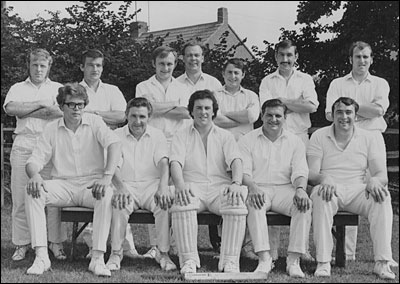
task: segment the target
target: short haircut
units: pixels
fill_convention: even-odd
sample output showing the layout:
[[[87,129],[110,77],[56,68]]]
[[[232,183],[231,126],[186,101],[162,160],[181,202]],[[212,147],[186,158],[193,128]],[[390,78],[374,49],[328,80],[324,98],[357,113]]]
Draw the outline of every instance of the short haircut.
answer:
[[[195,92],[190,96],[188,106],[188,110],[191,117],[193,118],[192,112],[194,108],[195,101],[198,100],[204,99],[208,99],[212,100],[213,104],[213,114],[214,112],[212,119],[213,119],[217,116],[217,112],[219,108],[218,103],[212,91],[208,90],[209,89],[205,89],[203,90],[199,90]]]
[[[336,107],[338,104],[343,103],[344,105],[349,106],[353,105],[355,110],[355,113],[357,113],[359,109],[359,105],[356,101],[351,98],[347,97],[340,97],[332,104],[332,108],[331,110],[332,118],[334,115],[334,111]]]
[[[224,72],[225,70],[229,64],[231,64],[242,71],[244,74],[246,70],[245,69],[246,67],[242,59],[236,58],[230,58],[232,59],[228,59],[226,63],[224,64],[223,68]]]
[[[85,107],[89,102],[89,99],[86,90],[83,86],[76,82],[73,83],[66,83],[62,88],[61,86],[58,90],[58,94],[56,100],[60,107],[65,103],[65,100],[68,95],[75,98],[80,98],[84,100]]]
[[[297,48],[297,47],[292,40],[286,39],[281,41],[275,45],[275,53],[277,54],[279,50],[280,49],[284,49],[289,48],[293,46],[296,55],[298,53]]]
[[[48,61],[49,65],[49,69],[50,68],[53,62],[52,56],[50,54],[47,50],[41,48],[37,48],[28,52],[27,57],[27,61],[26,59],[28,70],[29,70],[31,60],[35,58],[43,58]]]
[[[204,55],[204,47],[199,43],[191,42],[189,42],[185,44],[182,49],[182,55],[185,55],[185,51],[187,47],[193,47],[198,46],[200,47],[202,51],[202,55]]]
[[[146,98],[142,97],[138,97],[130,100],[129,101],[127,104],[126,110],[125,113],[127,117],[129,113],[129,112],[132,107],[146,107],[148,110],[148,114],[149,118],[152,114],[153,110],[153,108],[151,104]]]
[[[288,110],[286,105],[279,99],[272,99],[265,101],[262,106],[261,111],[262,109],[262,117],[265,113],[266,108],[272,108],[279,107],[283,108],[284,112],[284,115],[286,115]]]
[[[373,56],[373,52],[371,47],[368,43],[361,41],[357,41],[352,43],[349,49],[349,56],[352,57],[354,52],[354,49],[357,48],[361,50],[363,50],[365,48],[369,48],[371,51],[371,57]]]
[[[152,60],[155,64],[157,58],[164,58],[168,56],[171,52],[173,54],[175,58],[175,62],[177,62],[177,52],[173,48],[166,46],[161,46],[154,49],[154,51],[152,53]]]
[[[104,64],[104,55],[100,50],[96,49],[88,49],[82,53],[82,57],[81,60],[82,65],[85,65],[86,59],[87,58],[103,58],[103,66]]]

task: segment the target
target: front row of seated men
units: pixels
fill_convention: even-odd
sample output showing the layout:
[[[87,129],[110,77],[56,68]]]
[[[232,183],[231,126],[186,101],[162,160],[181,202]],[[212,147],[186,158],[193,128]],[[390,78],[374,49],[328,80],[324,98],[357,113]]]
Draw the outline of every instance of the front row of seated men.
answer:
[[[367,132],[354,126],[354,119],[359,106],[351,98],[339,98],[332,106],[333,124],[319,130],[313,134],[307,154],[309,166],[303,145],[297,136],[283,129],[288,108],[278,99],[266,101],[262,107],[263,126],[248,133],[237,144],[231,133],[216,126],[212,121],[217,115],[218,105],[213,93],[207,90],[196,91],[190,98],[188,108],[194,122],[176,134],[173,138],[169,155],[165,138],[161,132],[147,124],[152,112],[152,105],[144,98],[135,98],[128,103],[126,113],[128,124],[114,132],[107,127],[100,117],[82,111],[89,101],[85,89],[77,84],[67,84],[59,89],[57,101],[65,116],[48,125],[26,166],[30,179],[27,185],[26,208],[33,246],[36,252],[35,262],[26,272],[39,275],[51,267],[47,249],[45,206],[81,206],[94,208],[93,231],[93,254],[88,268],[97,276],[111,276],[111,270],[118,270],[123,256],[121,248],[129,215],[140,207],[154,213],[159,254],[156,258],[163,270],[177,269],[169,257],[169,212],[178,249],[180,273],[195,273],[200,264],[197,248],[197,213],[207,210],[223,217],[222,242],[218,271],[239,272],[239,258],[247,221],[259,262],[256,271],[267,274],[272,268],[265,211],[271,210],[291,217],[287,265],[287,272],[292,277],[305,277],[299,265],[299,258],[306,250],[306,237],[309,233],[311,217],[314,223],[317,265],[316,276],[330,276],[330,264],[333,245],[331,230],[334,216],[339,209],[368,217],[374,250],[375,272],[381,278],[394,280],[395,276],[388,265],[393,261],[391,249],[392,210],[384,159],[378,155],[376,140]],[[39,172],[50,159],[53,163],[52,179],[44,182]],[[103,259],[111,227],[112,252],[106,265]],[[306,191],[307,182],[314,186],[310,198]],[[365,180],[367,167],[371,174],[370,180]],[[169,183],[170,170],[174,187]],[[104,167],[104,153],[108,154]]]

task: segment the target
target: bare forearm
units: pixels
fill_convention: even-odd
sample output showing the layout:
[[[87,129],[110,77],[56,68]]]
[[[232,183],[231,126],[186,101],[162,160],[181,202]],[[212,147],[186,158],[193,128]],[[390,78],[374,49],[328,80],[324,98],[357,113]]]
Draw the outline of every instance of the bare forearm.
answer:
[[[7,114],[10,115],[20,117],[28,116],[27,115],[44,107],[44,105],[39,101],[34,101],[32,102],[10,102],[6,105],[5,109]]]
[[[98,111],[98,113],[103,119],[106,124],[116,124],[123,123],[125,120],[125,113],[122,111]]]
[[[178,162],[174,161],[171,164],[171,176],[174,183],[176,187],[180,188],[184,188],[185,184],[184,182],[182,168],[180,164]]]
[[[114,173],[117,167],[119,160],[121,156],[121,144],[120,142],[116,142],[108,146],[107,151],[107,161],[105,169],[106,172],[109,172]]]
[[[316,112],[317,109],[315,105],[309,101],[301,99],[284,99],[283,102],[288,108],[290,110],[293,112],[298,113],[311,113]]]
[[[219,114],[214,120],[213,122],[218,126],[222,128],[231,128],[236,127],[240,125],[240,123],[229,118],[221,114]]]
[[[241,159],[237,158],[232,162],[231,166],[232,172],[232,181],[237,181],[241,183],[242,183],[243,177],[243,168]]]
[[[120,169],[117,167],[114,173],[112,180],[112,182],[115,187],[115,188],[119,189],[123,187],[123,178],[122,178]]]
[[[169,170],[168,162],[169,164],[168,158],[162,158],[158,164],[158,166],[160,173],[160,184],[164,184],[166,185],[168,184],[169,176],[170,173]]]
[[[58,106],[52,106],[50,107],[44,107],[40,109],[34,111],[24,116],[20,117],[21,118],[25,118],[29,117],[38,118],[46,120],[52,120],[63,116],[63,114],[61,110],[60,110]]]
[[[239,123],[244,124],[250,123],[248,117],[248,111],[247,109],[245,110],[239,111],[227,112],[223,114],[230,119],[231,119]]]
[[[40,167],[37,165],[33,163],[29,163],[25,166],[25,170],[29,178],[31,178],[37,174],[39,174],[40,170]]]
[[[153,107],[153,111],[154,115],[162,115],[172,110],[178,106],[178,102],[176,101],[170,101],[168,102],[151,102],[151,103]]]
[[[180,106],[178,106],[165,113],[165,117],[178,120],[183,119],[189,119],[191,118],[187,109],[187,108]]]
[[[378,105],[373,103],[368,103],[370,104],[366,104],[360,105],[359,109],[357,114],[365,118],[371,118],[380,117],[384,115],[384,112],[381,106]]]
[[[245,174],[243,174],[243,185],[247,186],[249,191],[249,192],[253,191],[253,190],[256,186],[255,182],[252,179],[249,175]]]

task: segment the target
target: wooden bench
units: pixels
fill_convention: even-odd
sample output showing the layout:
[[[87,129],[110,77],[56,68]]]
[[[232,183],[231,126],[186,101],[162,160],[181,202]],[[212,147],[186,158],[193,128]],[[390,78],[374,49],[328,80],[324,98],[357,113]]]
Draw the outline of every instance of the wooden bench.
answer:
[[[63,222],[73,222],[72,241],[70,256],[73,260],[76,248],[77,238],[87,225],[87,224],[93,220],[93,209],[80,207],[66,207],[62,209],[61,220]],[[352,225],[358,225],[358,216],[348,212],[340,211],[334,217],[334,225],[336,229],[332,228],[332,232],[336,240],[336,251],[335,255],[336,259],[336,265],[340,267],[345,267],[345,226]],[[152,213],[146,210],[139,210],[131,214],[128,223],[144,224],[154,224],[154,218]],[[199,225],[217,225],[221,224],[222,217],[209,212],[203,212],[197,215]],[[267,217],[268,225],[281,226],[286,226],[290,225],[290,217],[272,212],[267,212]],[[86,223],[79,227],[79,222]]]

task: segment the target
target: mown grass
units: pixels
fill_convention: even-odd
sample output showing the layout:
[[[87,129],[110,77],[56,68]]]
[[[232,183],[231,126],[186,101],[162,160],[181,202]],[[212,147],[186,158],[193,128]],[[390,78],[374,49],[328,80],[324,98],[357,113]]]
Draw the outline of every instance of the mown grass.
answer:
[[[77,254],[78,259],[72,262],[68,261],[58,261],[52,258],[52,269],[41,276],[30,276],[26,274],[26,270],[33,263],[35,253],[31,250],[25,260],[18,262],[10,261],[14,248],[11,242],[11,208],[9,198],[6,197],[6,205],[1,210],[1,283],[24,283],[28,282],[45,283],[70,283],[74,282],[107,283],[129,282],[134,283],[181,283],[185,282],[177,271],[169,272],[163,272],[154,260],[144,259],[134,260],[125,258],[122,262],[122,271],[114,272],[111,278],[100,278],[87,271],[88,260],[84,259],[88,248],[83,244],[79,242]],[[281,240],[280,257],[268,278],[263,281],[234,281],[238,282],[268,282],[319,283],[323,282],[346,283],[350,282],[361,283],[382,283],[389,282],[378,279],[372,272],[374,265],[372,247],[367,221],[364,217],[360,219],[357,250],[357,262],[347,262],[346,268],[332,267],[332,278],[318,278],[313,276],[316,267],[316,263],[306,262],[301,264],[303,271],[307,274],[305,279],[292,279],[287,276],[285,271],[286,263],[285,257],[288,240],[288,228],[283,226]],[[216,253],[212,251],[208,238],[208,227],[199,225],[199,248],[202,267],[197,272],[217,272],[218,259]],[[140,253],[145,253],[149,247],[147,225],[133,225],[133,232],[137,248]],[[394,215],[392,245],[394,259],[399,262],[399,215]],[[258,262],[241,258],[241,272],[252,272],[256,267]],[[398,268],[393,268],[397,278],[392,282],[399,283]],[[70,249],[70,241],[66,241],[65,247],[67,254]],[[178,256],[171,256],[173,261],[178,264]],[[311,253],[315,256],[315,248],[311,243]],[[72,224],[68,224],[69,232]],[[108,259],[108,252],[104,259]]]

